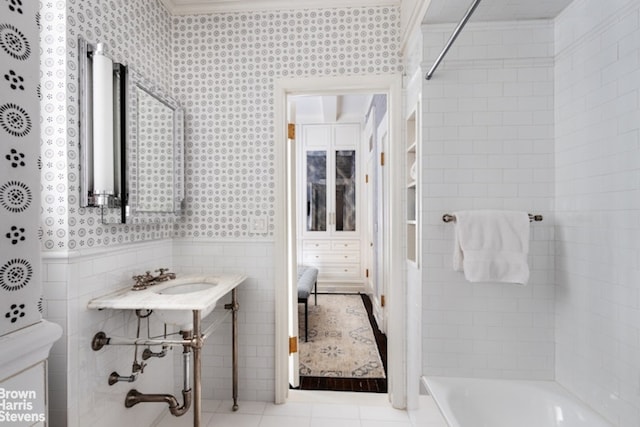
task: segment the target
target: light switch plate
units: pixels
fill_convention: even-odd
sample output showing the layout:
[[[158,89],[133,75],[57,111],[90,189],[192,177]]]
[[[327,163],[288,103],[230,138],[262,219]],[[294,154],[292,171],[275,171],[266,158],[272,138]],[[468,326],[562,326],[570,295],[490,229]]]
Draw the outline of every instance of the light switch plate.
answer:
[[[265,217],[259,216],[261,217],[253,217],[250,222],[250,232],[255,233],[266,233],[268,228],[267,223],[267,218]]]

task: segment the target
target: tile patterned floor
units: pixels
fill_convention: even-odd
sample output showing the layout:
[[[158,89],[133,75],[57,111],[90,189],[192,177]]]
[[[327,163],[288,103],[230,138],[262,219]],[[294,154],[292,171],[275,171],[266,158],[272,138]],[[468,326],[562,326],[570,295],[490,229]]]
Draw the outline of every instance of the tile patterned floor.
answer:
[[[240,409],[236,412],[231,411],[232,402],[207,400],[203,402],[202,426],[211,427],[447,427],[432,399],[426,395],[421,397],[419,410],[410,412],[393,409],[388,402],[386,394],[372,394],[316,391],[292,391],[288,402],[283,405],[261,402],[240,402]],[[167,414],[156,427],[189,427],[193,426],[191,412],[183,417],[177,418]]]

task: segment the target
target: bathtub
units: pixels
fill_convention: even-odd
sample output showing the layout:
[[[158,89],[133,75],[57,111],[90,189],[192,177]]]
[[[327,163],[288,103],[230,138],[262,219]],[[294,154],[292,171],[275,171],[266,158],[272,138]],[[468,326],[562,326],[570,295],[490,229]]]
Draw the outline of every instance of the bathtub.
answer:
[[[450,427],[611,427],[613,426],[558,384],[551,381],[536,381],[435,377],[422,378],[425,385]]]

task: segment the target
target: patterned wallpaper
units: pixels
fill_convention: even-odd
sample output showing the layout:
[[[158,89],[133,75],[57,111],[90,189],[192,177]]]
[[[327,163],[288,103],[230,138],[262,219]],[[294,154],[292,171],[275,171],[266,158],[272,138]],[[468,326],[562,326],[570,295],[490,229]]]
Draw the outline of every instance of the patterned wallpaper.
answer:
[[[0,223],[2,227],[0,245],[0,336],[40,321],[41,302],[40,259],[38,238],[39,206],[37,196],[40,185],[39,172],[38,116],[39,112],[38,19],[37,2],[4,1],[0,6],[0,101],[0,148],[2,155],[2,165],[0,169]]]
[[[173,18],[173,56],[174,94],[186,110],[186,178],[187,192],[186,218],[177,225],[178,237],[250,238],[249,223],[252,216],[269,217],[268,237],[272,237],[275,195],[274,168],[274,114],[273,95],[275,79],[283,77],[305,77],[394,73],[401,70],[399,47],[399,9],[391,6],[220,14],[201,16],[182,16]]]
[[[241,13],[170,17],[155,0],[68,0],[43,3],[43,107],[43,245],[45,250],[72,249],[170,237],[250,238],[249,221],[254,216],[274,217],[275,208],[273,102],[273,85],[276,78],[396,73],[402,68],[399,50],[399,9],[394,7],[371,7]],[[123,62],[155,81],[175,96],[186,111],[186,217],[177,224],[101,225],[97,208],[78,208],[77,35],[83,35],[89,42],[104,41],[115,60]],[[55,32],[68,24],[66,40],[59,38]],[[267,238],[274,236],[272,220]]]
[[[43,102],[41,107],[42,125],[42,175],[43,231],[42,242],[44,250],[76,249],[171,237],[174,230],[170,224],[102,225],[99,208],[79,208],[78,93],[77,39],[80,35],[90,43],[105,42],[110,57],[131,67],[167,92],[171,89],[170,52],[171,21],[168,13],[153,0],[66,0],[42,3],[41,57]]]

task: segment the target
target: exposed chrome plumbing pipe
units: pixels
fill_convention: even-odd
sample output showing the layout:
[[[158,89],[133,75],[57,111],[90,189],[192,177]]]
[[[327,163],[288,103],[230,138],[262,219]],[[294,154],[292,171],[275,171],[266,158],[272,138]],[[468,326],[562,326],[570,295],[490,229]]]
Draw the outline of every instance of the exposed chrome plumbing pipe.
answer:
[[[162,351],[158,352],[154,352],[149,348],[144,349],[143,353],[142,354],[142,360],[146,360],[152,357],[161,358],[163,358],[167,353],[168,346],[162,346]]]
[[[147,394],[141,393],[135,389],[129,391],[125,399],[125,407],[128,408],[132,407],[139,403],[151,402],[152,403],[168,403],[171,414],[175,416],[180,416],[186,413],[190,409],[192,400],[192,392],[189,373],[190,357],[193,346],[194,355],[197,349],[194,345],[196,335],[189,331],[183,331],[182,335],[185,341],[190,344],[183,344],[183,388],[182,392],[183,398],[183,405],[179,407],[179,402],[175,396],[168,394]],[[195,377],[196,387],[199,387],[199,377]],[[199,394],[194,393],[196,402],[199,400]],[[199,426],[199,419],[196,424],[194,413],[194,425]],[[194,331],[196,331],[195,316],[194,310]],[[194,410],[201,405],[195,403]],[[198,310],[198,320],[200,318]],[[199,331],[199,322],[198,324],[198,333]]]
[[[175,396],[168,394],[143,394],[132,388],[127,394],[125,401],[125,407],[129,408],[139,403],[144,402],[166,403],[169,405],[169,409],[172,415],[177,416],[184,415],[189,410],[191,403],[191,390],[182,390],[184,404],[180,406]]]
[[[194,427],[200,427],[201,419],[201,352],[205,340],[212,331],[223,322],[227,316],[222,316],[202,331],[201,312],[193,309],[193,331],[181,331],[182,339],[166,339],[166,329],[164,339],[142,338],[109,337],[102,331],[95,334],[91,343],[91,348],[97,352],[107,345],[162,345],[164,350],[160,353],[154,353],[149,350],[146,358],[143,351],[143,360],[150,357],[158,357],[165,352],[166,346],[183,345],[183,405],[179,407],[179,402],[175,396],[167,394],[144,394],[134,389],[130,390],[125,399],[125,407],[129,408],[140,403],[146,402],[167,403],[173,416],[180,416],[188,411],[193,400],[194,412]],[[229,310],[232,317],[233,353],[232,369],[233,395],[233,411],[238,411],[238,318],[237,314],[239,307],[237,296],[237,289],[233,288],[231,304],[225,304],[225,309]],[[190,383],[191,376],[189,371],[191,352],[193,352],[193,363],[194,385],[192,390]],[[132,377],[122,377],[116,373],[112,373],[113,379],[117,381],[129,381]]]
[[[113,385],[117,383],[118,382],[133,382],[135,381],[137,377],[137,373],[135,373],[129,376],[122,376],[120,375],[115,371],[110,374],[110,375],[108,379],[108,383],[109,385]]]
[[[108,337],[104,332],[100,331],[93,336],[92,343],[92,348],[95,352],[101,349],[106,345],[152,345],[150,346],[159,345],[157,346],[166,345],[181,345],[190,344],[191,340],[165,339],[139,338],[131,338],[114,336]]]

